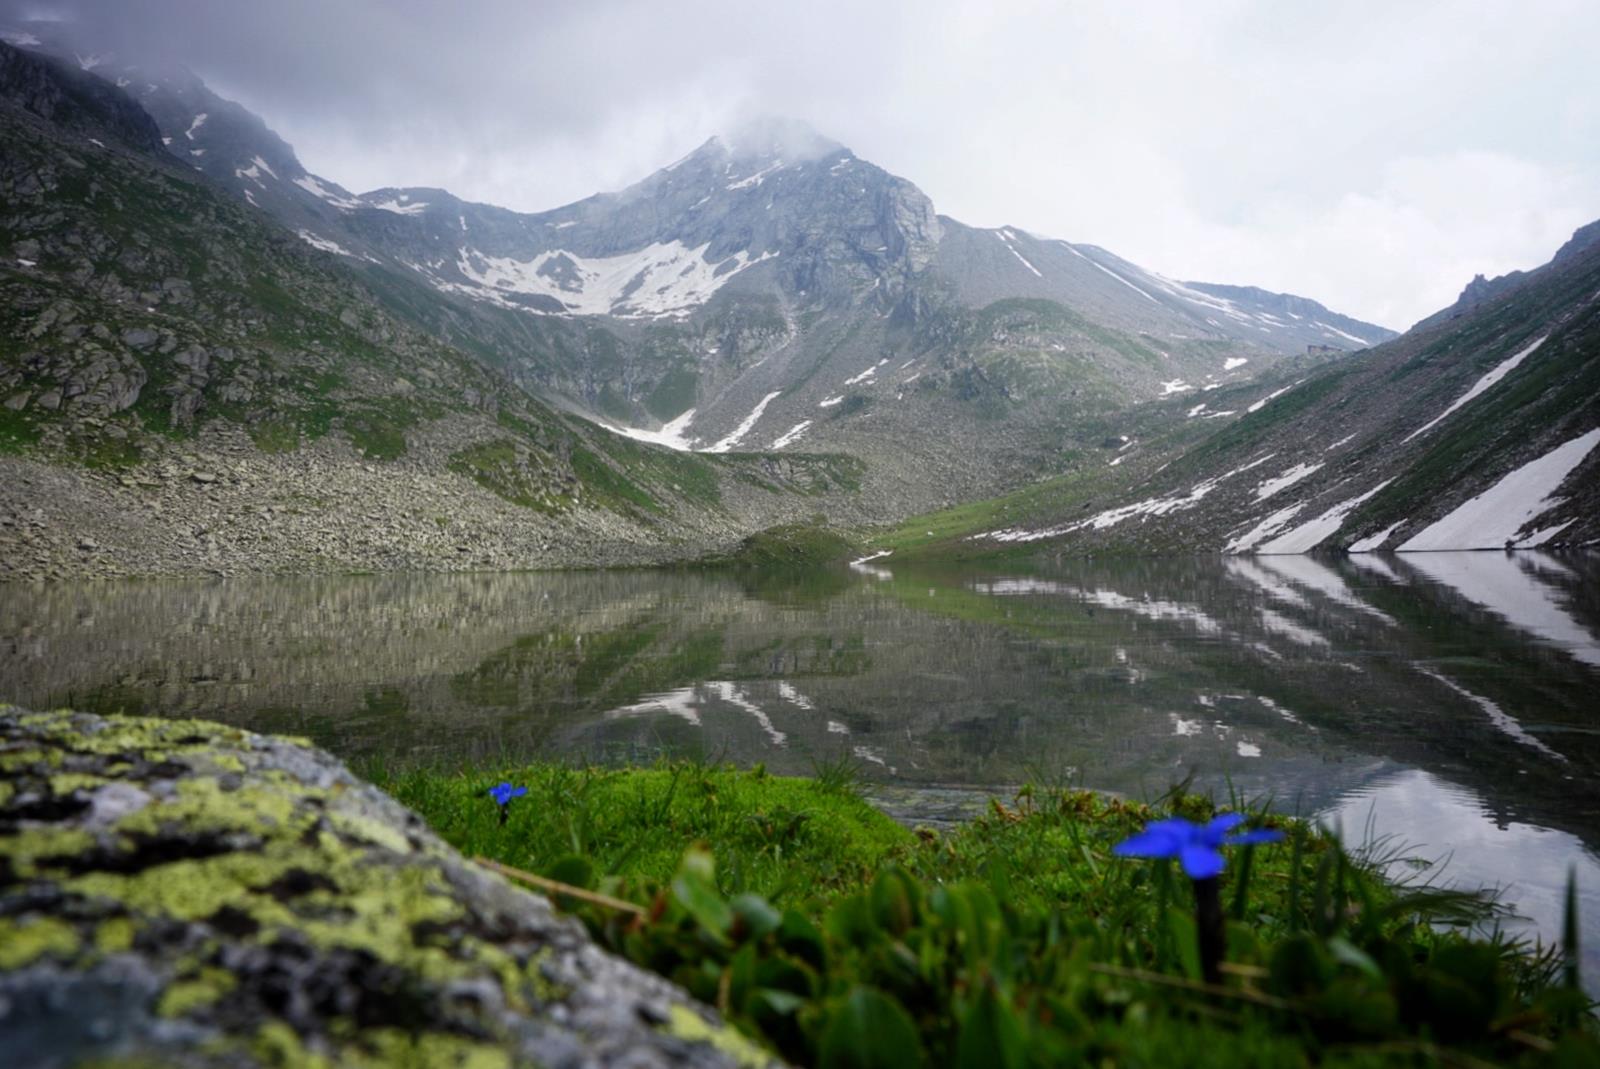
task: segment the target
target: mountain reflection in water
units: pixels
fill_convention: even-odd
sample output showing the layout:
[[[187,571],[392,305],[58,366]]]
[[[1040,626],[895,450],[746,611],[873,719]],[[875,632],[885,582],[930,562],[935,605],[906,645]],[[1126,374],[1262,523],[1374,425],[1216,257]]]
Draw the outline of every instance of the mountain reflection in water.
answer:
[[[1593,693],[1600,682],[1600,556],[1464,553],[1336,558],[1284,557],[1072,561],[1033,569],[903,569],[892,559],[805,574],[557,573],[254,579],[0,587],[0,698],[21,704],[206,717],[261,730],[308,735],[342,756],[438,762],[564,754],[581,761],[644,761],[663,753],[692,754],[805,775],[820,761],[854,760],[868,778],[921,787],[991,787],[1033,779],[1153,796],[1192,774],[1197,787],[1272,796],[1279,808],[1340,820],[1349,835],[1392,834],[1429,858],[1450,857],[1445,877],[1503,887],[1540,933],[1554,933],[1567,867],[1578,867],[1589,954],[1600,954],[1600,727]]]

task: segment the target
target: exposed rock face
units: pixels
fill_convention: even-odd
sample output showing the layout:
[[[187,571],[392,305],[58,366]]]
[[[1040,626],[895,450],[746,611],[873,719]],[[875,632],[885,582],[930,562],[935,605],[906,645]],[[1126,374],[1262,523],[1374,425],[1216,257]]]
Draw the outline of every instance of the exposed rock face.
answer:
[[[161,133],[155,121],[137,104],[101,78],[74,70],[55,59],[24,51],[0,41],[0,96],[14,101],[33,114],[80,133],[109,135],[132,146],[152,151],[161,149]]]
[[[576,922],[555,915],[548,902],[470,864],[425,829],[420,819],[310,745],[195,721],[97,717],[63,710],[40,714],[0,705],[0,1049],[29,1066],[63,1066],[103,1057],[178,1066],[242,1065],[713,1066],[768,1063],[764,1055],[670,985],[596,949]]]

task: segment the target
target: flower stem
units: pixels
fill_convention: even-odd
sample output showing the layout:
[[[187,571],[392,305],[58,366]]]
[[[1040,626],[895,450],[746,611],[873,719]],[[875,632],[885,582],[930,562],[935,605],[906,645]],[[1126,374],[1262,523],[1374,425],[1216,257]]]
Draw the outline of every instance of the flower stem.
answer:
[[[1223,955],[1225,941],[1224,918],[1220,896],[1220,883],[1217,877],[1193,880],[1196,908],[1197,931],[1202,975],[1207,984],[1221,984],[1220,966]]]

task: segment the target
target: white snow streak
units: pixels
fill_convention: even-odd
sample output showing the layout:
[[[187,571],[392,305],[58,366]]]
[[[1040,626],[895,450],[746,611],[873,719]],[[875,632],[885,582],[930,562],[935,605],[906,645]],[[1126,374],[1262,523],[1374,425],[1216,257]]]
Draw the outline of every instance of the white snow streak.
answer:
[[[315,176],[308,174],[293,180],[293,183],[315,196],[336,207],[349,210],[361,207],[361,203],[357,200],[340,196],[322,185]]]
[[[1336,504],[1317,517],[1300,525],[1262,545],[1257,552],[1264,554],[1301,554],[1307,552],[1336,532],[1350,512],[1385,488],[1393,479],[1385,479],[1366,493]]]
[[[707,453],[726,453],[739,444],[760,418],[771,401],[780,396],[782,391],[771,391],[755,407],[751,413],[728,435],[707,449]]]
[[[1288,392],[1300,384],[1298,381],[1273,392],[1247,407],[1247,413],[1253,413],[1259,411],[1274,399]]]
[[[1400,552],[1458,549],[1499,549],[1517,541],[1517,535],[1539,517],[1562,502],[1555,495],[1567,476],[1584,461],[1600,439],[1600,427],[1568,442],[1503,477],[1494,486],[1466,502],[1398,547]],[[1523,540],[1522,544],[1530,544],[1535,537],[1544,542],[1556,532],[1548,529]]]
[[[318,236],[307,230],[302,229],[297,232],[299,237],[307,243],[320,250],[341,255],[354,257],[355,254],[344,248],[334,241]]]
[[[1369,347],[1372,343],[1367,340],[1356,336],[1320,321],[1313,321],[1316,326],[1323,328],[1324,332],[1342,337],[1364,347]]]
[[[1043,278],[1042,273],[1016,249],[1012,242],[1010,231],[1003,229],[996,232],[996,236],[1005,244],[1009,251],[1030,271],[1037,277]]]
[[[1321,463],[1311,464],[1301,463],[1284,471],[1274,478],[1265,481],[1256,488],[1256,501],[1262,501],[1268,498],[1319,470],[1325,465]]]
[[[689,451],[694,440],[685,433],[695,414],[697,409],[691,408],[665,424],[658,430],[653,431],[637,428],[613,426],[602,424],[606,429],[631,439],[667,447],[679,451]]]
[[[811,426],[813,421],[809,420],[804,420],[794,426],[773,442],[770,448],[774,451],[781,450],[802,436],[807,429]]]
[[[1480,377],[1472,387],[1453,402],[1435,418],[1402,439],[1401,445],[1425,433],[1457,410],[1494,386],[1537,350],[1546,339],[1548,335],[1539,338]]]
[[[413,215],[420,214],[428,208],[428,202],[408,202],[393,198],[379,202],[363,202],[364,206],[401,215]]]

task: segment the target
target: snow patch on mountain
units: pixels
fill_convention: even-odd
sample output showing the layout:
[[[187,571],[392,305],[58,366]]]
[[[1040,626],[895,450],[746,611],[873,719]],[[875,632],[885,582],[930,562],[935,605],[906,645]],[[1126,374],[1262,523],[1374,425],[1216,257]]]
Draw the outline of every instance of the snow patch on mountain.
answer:
[[[1300,554],[1308,552],[1327,538],[1336,533],[1346,517],[1355,509],[1378,493],[1393,480],[1387,478],[1365,493],[1338,503],[1315,518],[1265,543],[1257,552],[1264,554]]]
[[[1028,542],[1056,537],[1087,528],[1103,530],[1135,517],[1164,515],[1193,508],[1224,481],[1264,463],[1274,455],[1270,454],[1211,479],[1202,481],[1190,489],[1103,511],[1087,519],[1055,527],[1036,530],[1017,528],[1002,529],[969,536],[968,540],[988,539],[1000,542]]]
[[[1310,464],[1302,463],[1285,470],[1277,476],[1262,483],[1256,488],[1256,501],[1263,501],[1324,467],[1322,463]]]
[[[307,174],[293,180],[293,183],[322,200],[341,209],[352,210],[363,206],[361,202],[351,198],[343,197],[323,186],[315,176]]]
[[[885,358],[857,375],[844,381],[845,386],[861,384],[871,384],[877,373],[878,369],[888,362]]]
[[[381,201],[363,201],[362,206],[407,216],[420,214],[428,208],[428,202],[411,202],[405,198],[391,198]]]
[[[1363,347],[1369,347],[1372,343],[1367,340],[1320,321],[1313,321],[1315,326],[1322,329],[1326,335],[1342,337]]]
[[[1566,524],[1550,527],[1518,539],[1519,532],[1562,501],[1555,495],[1569,474],[1582,463],[1600,440],[1600,427],[1572,440],[1504,476],[1494,486],[1467,501],[1399,546],[1400,552],[1454,549],[1499,549],[1511,544],[1521,547],[1540,545],[1558,533]]]
[[[782,449],[799,439],[812,424],[813,420],[802,420],[773,442],[771,449],[777,451]]]
[[[739,444],[760,418],[769,404],[780,395],[782,391],[771,391],[755,407],[751,413],[728,435],[704,451],[711,453],[726,453]]]
[[[313,247],[323,251],[345,256],[354,257],[354,253],[346,249],[334,241],[317,235],[307,230],[302,229],[297,232],[300,238]]]
[[[690,451],[694,440],[686,435],[688,427],[692,421],[696,410],[691,408],[665,424],[658,430],[602,425],[613,432],[632,439],[666,447],[679,451]]]
[[[687,315],[740,272],[777,254],[769,252],[753,259],[745,250],[713,263],[704,259],[709,243],[690,249],[680,241],[654,243],[639,250],[617,256],[588,258],[563,250],[550,250],[525,261],[507,257],[489,256],[470,248],[459,251],[456,268],[482,290],[436,283],[441,288],[457,288],[466,295],[494,300],[490,294],[504,292],[553,298],[564,306],[566,314],[611,315],[626,318],[652,318]]]

